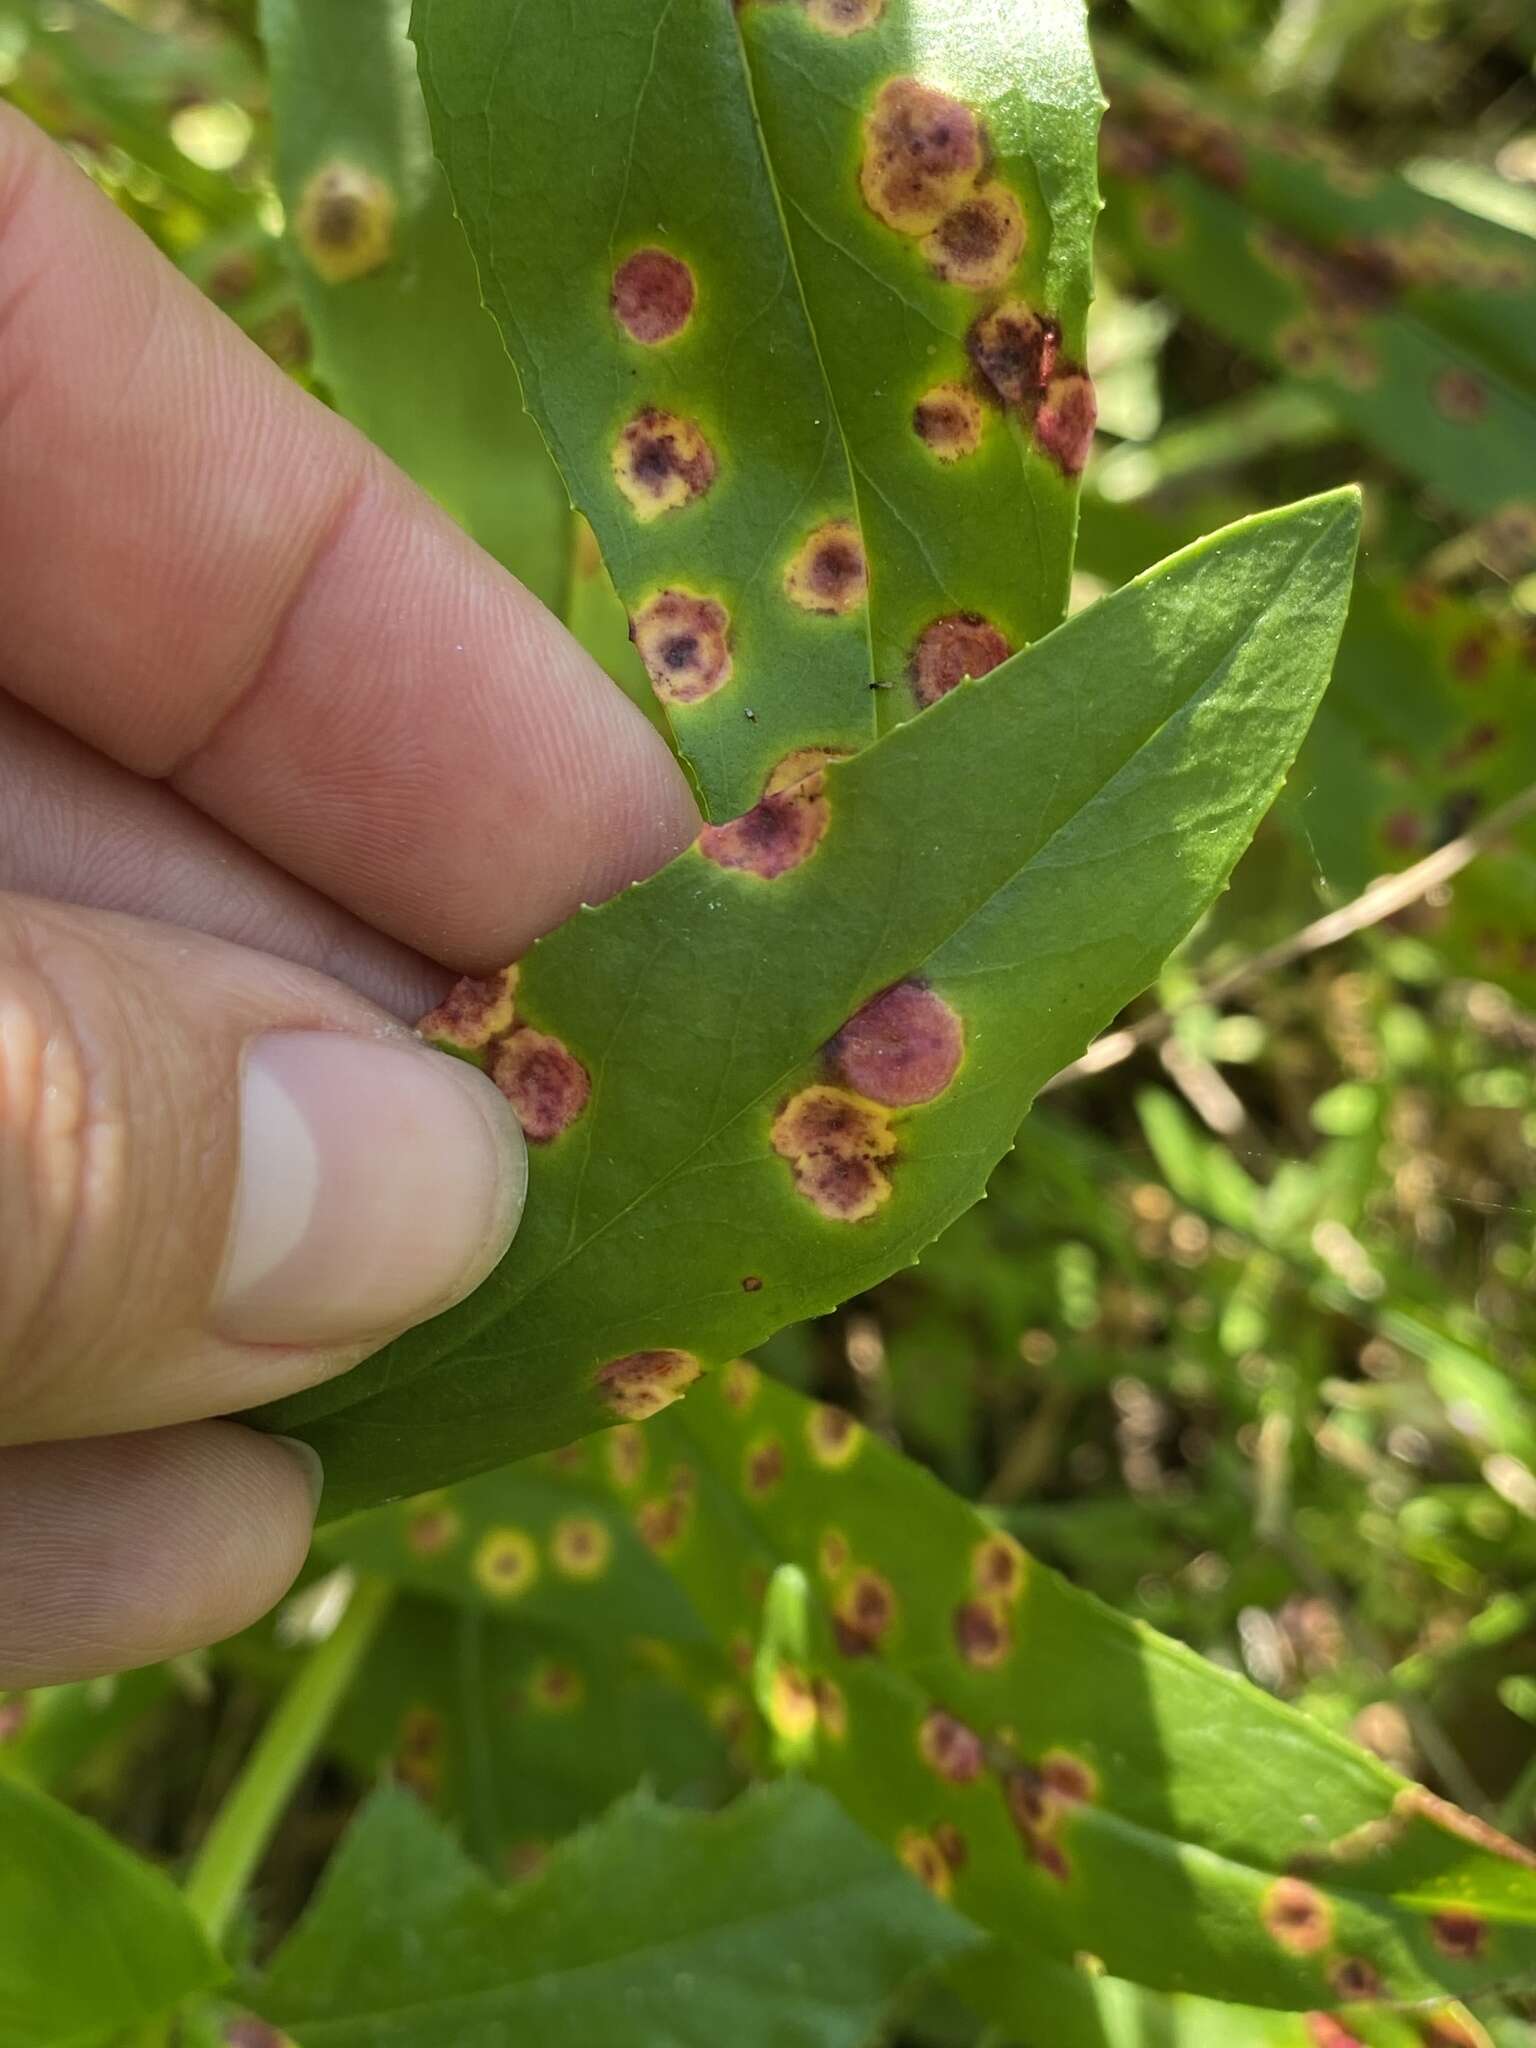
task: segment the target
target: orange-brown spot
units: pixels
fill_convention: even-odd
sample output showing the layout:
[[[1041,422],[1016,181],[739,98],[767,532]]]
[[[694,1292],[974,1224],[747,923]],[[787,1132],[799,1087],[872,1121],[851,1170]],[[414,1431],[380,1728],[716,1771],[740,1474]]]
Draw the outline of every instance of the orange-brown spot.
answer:
[[[807,1445],[813,1459],[824,1468],[840,1469],[851,1463],[862,1447],[864,1433],[859,1423],[844,1410],[827,1404],[817,1404],[808,1414],[805,1427]]]
[[[949,1897],[952,1887],[952,1870],[937,1841],[928,1833],[915,1829],[906,1829],[898,1837],[896,1849],[899,1860],[936,1896],[942,1899]]]
[[[676,511],[704,494],[715,480],[717,465],[713,450],[697,422],[648,406],[635,415],[619,434],[611,456],[612,473],[620,492],[640,520],[647,523],[667,512]]]
[[[762,1291],[763,1283],[761,1276],[753,1275],[743,1276],[740,1284],[743,1292],[753,1294]]]
[[[527,1532],[513,1528],[494,1528],[485,1535],[475,1553],[472,1568],[474,1577],[483,1590],[495,1599],[513,1599],[525,1594],[538,1577],[538,1557],[534,1542]]]
[[[646,346],[656,346],[676,336],[687,325],[695,304],[695,279],[689,265],[671,253],[651,246],[634,252],[619,265],[613,275],[610,302],[614,317],[630,338]]]
[[[872,1570],[860,1569],[841,1592],[833,1611],[833,1627],[840,1648],[846,1656],[861,1656],[875,1652],[893,1624],[896,1612],[895,1594],[888,1581]]]
[[[444,1501],[424,1501],[417,1504],[406,1523],[404,1534],[407,1549],[418,1558],[429,1559],[443,1555],[458,1541],[462,1531],[461,1519],[455,1510]]]
[[[1426,2048],[1494,2048],[1492,2038],[1484,2027],[1472,2020],[1470,2016],[1443,2011],[1423,2017],[1419,2022],[1420,2037]]]
[[[1014,270],[1026,242],[1026,222],[1017,198],[1006,186],[993,181],[954,206],[922,242],[921,250],[939,280],[973,291],[990,291],[1002,286]]]
[[[816,1085],[801,1091],[784,1106],[771,1129],[772,1148],[791,1165],[796,1188],[824,1217],[852,1223],[871,1216],[890,1195],[890,1181],[882,1169],[897,1149],[885,1110],[833,1086]]]
[[[786,1466],[784,1446],[778,1436],[765,1436],[749,1445],[744,1455],[743,1474],[746,1491],[751,1495],[759,1498],[772,1491],[782,1480]]]
[[[581,1675],[570,1665],[555,1661],[539,1664],[533,1674],[529,1686],[529,1699],[535,1709],[545,1712],[568,1712],[579,1706],[584,1696],[585,1688]]]
[[[1032,1861],[1058,1882],[1065,1882],[1070,1874],[1070,1862],[1055,1835],[1061,1812],[1051,1798],[1041,1774],[1030,1766],[1018,1766],[1003,1774],[1002,1786],[1010,1817]]]
[[[1295,1955],[1315,1954],[1328,1945],[1332,1934],[1332,1913],[1326,1897],[1309,1883],[1293,1877],[1281,1877],[1267,1889],[1261,1903],[1260,1914],[1265,1929],[1278,1945]]]
[[[828,1528],[823,1532],[818,1551],[818,1563],[822,1574],[827,1580],[835,1582],[847,1567],[850,1557],[850,1548],[846,1537],[840,1529]]]
[[[710,696],[728,681],[732,672],[728,612],[718,601],[670,587],[649,600],[631,621],[631,635],[658,697],[663,703],[688,705]]]
[[[1092,445],[1097,418],[1096,396],[1091,379],[1081,370],[1066,370],[1050,378],[1034,420],[1033,435],[1039,447],[1067,477],[1079,475],[1085,467]]]
[[[559,1039],[523,1026],[501,1041],[494,1050],[490,1071],[492,1079],[511,1104],[529,1143],[547,1144],[564,1132],[582,1113],[590,1097],[590,1079],[584,1066]]]
[[[1433,380],[1431,395],[1435,407],[1442,417],[1455,424],[1476,424],[1482,420],[1487,410],[1487,390],[1481,379],[1462,368],[1452,367],[1440,371]]]
[[[986,1600],[973,1600],[959,1604],[952,1613],[952,1627],[957,1649],[965,1662],[977,1669],[994,1669],[1007,1660],[1012,1648],[1012,1634],[1007,1618],[999,1603]]]
[[[697,843],[701,855],[717,865],[773,881],[799,866],[816,849],[827,827],[829,811],[822,768],[838,755],[823,749],[798,749],[779,763],[770,775],[763,797],[751,811],[725,824],[704,826]]]
[[[552,1565],[565,1576],[577,1580],[591,1580],[601,1576],[608,1566],[612,1550],[612,1538],[605,1523],[593,1516],[581,1515],[561,1518],[551,1532],[549,1548]]]
[[[890,1107],[909,1107],[933,1100],[949,1086],[959,1066],[964,1048],[963,1030],[957,1013],[928,987],[910,979],[886,989],[860,1008],[831,1043],[831,1059],[840,1076],[858,1093]]]
[[[1058,1808],[1067,1808],[1090,1802],[1097,1797],[1098,1783],[1096,1775],[1088,1764],[1070,1752],[1058,1749],[1046,1753],[1039,1765],[1040,1778],[1050,1801]]]
[[[462,1051],[478,1050],[513,1028],[519,969],[515,964],[490,977],[465,977],[459,980],[440,1004],[421,1019],[416,1029],[423,1038]]]
[[[604,1366],[595,1376],[594,1384],[599,1396],[614,1415],[631,1422],[643,1421],[678,1400],[700,1375],[701,1365],[694,1355],[677,1349],[653,1349],[631,1353]]]
[[[884,86],[865,124],[865,143],[860,175],[861,189],[870,208],[886,225],[906,235],[925,235],[966,194],[983,167],[984,147],[980,124],[972,110],[945,93],[908,77],[891,80]]]
[[[868,585],[868,568],[861,537],[855,523],[846,519],[832,519],[818,526],[804,541],[790,563],[784,579],[785,593],[801,609],[826,615],[844,615],[858,608],[864,601]]]
[[[958,1872],[964,1868],[969,1858],[968,1845],[960,1829],[952,1822],[946,1820],[936,1823],[932,1831],[934,1841],[952,1872]]]
[[[1536,1852],[1511,1838],[1487,1822],[1467,1812],[1418,1784],[1409,1784],[1400,1790],[1393,1801],[1394,1813],[1406,1818],[1417,1816],[1481,1849],[1529,1869],[1536,1870]]]
[[[609,1432],[606,1439],[606,1454],[610,1477],[616,1486],[626,1491],[637,1484],[644,1472],[648,1457],[648,1449],[642,1432],[632,1424],[626,1424]]]
[[[816,1730],[817,1708],[811,1681],[805,1672],[793,1665],[781,1662],[772,1673],[767,1706],[767,1717],[775,1732],[784,1740],[797,1744],[807,1742]]]
[[[925,1716],[918,1730],[918,1747],[924,1761],[935,1773],[954,1784],[967,1784],[979,1778],[985,1766],[985,1752],[980,1736],[964,1722],[942,1709],[934,1709]]]
[[[966,340],[973,365],[1003,404],[1031,407],[1044,391],[1054,371],[1060,333],[1055,323],[1044,319],[1022,301],[1011,300],[980,316],[971,326]]]
[[[1007,1532],[998,1531],[986,1537],[973,1549],[971,1557],[971,1579],[974,1590],[983,1597],[994,1595],[1010,1601],[1017,1599],[1023,1588],[1028,1560],[1023,1548]]]
[[[1383,1993],[1382,1979],[1375,1968],[1366,1958],[1350,1956],[1339,1959],[1329,1967],[1329,1982],[1336,1996],[1344,2003],[1362,2003],[1379,1999]]]
[[[868,29],[877,23],[883,14],[886,0],[804,0],[804,9],[807,21],[815,28],[836,38],[847,38]]]
[[[664,1556],[674,1552],[687,1532],[691,1517],[691,1505],[686,1501],[671,1495],[644,1501],[637,1507],[634,1518],[635,1528],[641,1539],[652,1552]]]
[[[1433,1941],[1443,1954],[1457,1961],[1475,1961],[1482,1955],[1487,1941],[1488,1929],[1486,1921],[1480,1916],[1471,1913],[1450,1911],[1432,1916],[1430,1930]]]
[[[737,1413],[744,1412],[756,1398],[761,1386],[761,1373],[746,1359],[735,1359],[720,1372],[718,1384],[721,1397],[727,1406]]]
[[[392,254],[396,207],[393,189],[373,173],[354,163],[336,161],[319,168],[305,185],[294,215],[295,240],[310,266],[321,279],[330,284],[347,283],[381,268]]]
[[[913,430],[939,462],[952,464],[975,452],[981,442],[984,418],[982,406],[974,393],[961,384],[950,382],[932,387],[915,405],[912,416]]]
[[[909,677],[919,708],[926,708],[967,679],[984,676],[1009,657],[1013,650],[1002,633],[976,612],[948,615],[932,622],[919,637],[909,664]]]

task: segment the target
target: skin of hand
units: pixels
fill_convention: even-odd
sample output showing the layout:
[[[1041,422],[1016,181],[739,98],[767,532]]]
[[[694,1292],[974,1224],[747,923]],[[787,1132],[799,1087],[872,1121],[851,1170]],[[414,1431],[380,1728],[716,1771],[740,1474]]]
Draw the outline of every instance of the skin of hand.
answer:
[[[699,821],[663,742],[554,619],[352,429],[295,387],[179,276],[49,140],[0,105],[0,1653],[0,1688],[56,1682],[157,1660],[239,1630],[280,1598],[306,1554],[318,1477],[309,1452],[218,1418],[325,1379],[471,1290],[505,1251],[520,1218],[527,1170],[520,1132],[502,1098],[475,1070],[424,1048],[403,1023],[437,1002],[456,973],[499,967],[574,909],[652,870],[689,842]]]

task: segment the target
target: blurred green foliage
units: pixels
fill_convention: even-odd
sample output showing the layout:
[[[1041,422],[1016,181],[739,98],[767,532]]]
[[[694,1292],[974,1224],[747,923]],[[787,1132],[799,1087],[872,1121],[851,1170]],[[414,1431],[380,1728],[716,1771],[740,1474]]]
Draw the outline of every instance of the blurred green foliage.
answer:
[[[1480,838],[1536,781],[1536,446],[1531,279],[1536,273],[1536,26],[1520,0],[1143,0],[1094,12],[1109,99],[1099,288],[1090,338],[1102,433],[1087,479],[1077,581],[1086,600],[1225,518],[1357,477],[1366,482],[1367,556],[1332,692],[1286,795],[1221,903],[1137,1013],[1149,1023],[1124,1058],[1066,1076],[1027,1124],[989,1193],[911,1272],[765,1348],[759,1364],[798,1392],[841,1403],[1070,1579],[1533,1844],[1536,1838],[1536,828],[1528,816]],[[344,1602],[347,1570],[386,1572],[404,1589],[263,1867],[239,1940],[259,1960],[292,1925],[363,1789],[381,1765],[444,1817],[498,1880],[519,1879],[642,1779],[666,1800],[708,1808],[774,1765],[773,1691],[753,1638],[707,1621],[736,1597],[666,1570],[666,1528],[558,1470],[521,1473],[518,1521],[552,1557],[575,1519],[618,1565],[584,1610],[553,1568],[514,1614],[446,1595],[432,1566],[433,1515],[463,1518],[465,1502],[418,1505],[414,1554],[382,1517],[340,1531],[275,1624],[177,1667],[0,1702],[0,1775],[59,1796],[173,1871],[194,1852],[279,1688]],[[263,57],[248,4],[0,0],[0,87],[66,145],[120,206],[285,369],[326,395],[285,255]],[[992,1956],[892,2006],[881,2039],[908,2048],[1136,2048],[1152,2042],[1536,2041],[1528,1985],[1413,2024],[1366,2016],[1338,2036],[1031,1963],[1036,2003],[1018,2008],[1020,1969]],[[1315,922],[1471,835],[1463,864],[1326,944],[1305,937]],[[584,1454],[620,1480],[627,1432]],[[723,1540],[695,1569],[735,1569]]]

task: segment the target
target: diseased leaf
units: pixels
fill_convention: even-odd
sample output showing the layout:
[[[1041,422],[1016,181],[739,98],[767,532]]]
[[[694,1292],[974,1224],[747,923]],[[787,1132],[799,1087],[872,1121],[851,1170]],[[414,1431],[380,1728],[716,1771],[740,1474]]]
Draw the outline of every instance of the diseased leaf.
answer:
[[[1062,0],[1043,10],[1018,0],[979,13],[955,0],[751,0],[740,15],[717,0],[598,0],[575,16],[539,1],[419,0],[413,17],[435,141],[525,394],[630,611],[637,643],[715,818],[747,812],[787,754],[811,746],[853,751],[889,721],[1055,625],[1064,610],[1075,516],[1075,481],[1092,429],[1092,396],[1081,366],[1094,196],[1092,134],[1098,104],[1080,8]]]
[[[566,491],[521,403],[517,377],[480,298],[474,266],[433,151],[407,27],[410,0],[262,0],[261,25],[269,60],[276,132],[277,174],[304,311],[314,339],[316,367],[342,410],[547,604],[562,610],[568,590],[571,525]]]
[[[696,1374],[893,1272],[975,1199],[1038,1088],[1144,985],[1220,888],[1295,752],[1325,681],[1347,593],[1358,507],[1347,492],[1247,522],[1189,550],[854,759],[818,770],[741,825],[711,830],[658,877],[538,943],[508,990],[470,992],[435,1028],[463,1044],[466,1003],[496,1033],[489,1060],[533,1137],[533,1196],[513,1251],[478,1294],[345,1376],[263,1411],[263,1420],[316,1443],[336,1512],[477,1470],[662,1404]]]
[[[0,2039],[7,2048],[66,2048],[152,2020],[183,1998],[220,1981],[224,1969],[180,1895],[161,1873],[117,1844],[103,1831],[15,1777],[0,1776]]]
[[[525,2039],[546,2048],[593,2048],[594,2043],[644,2042],[647,2048],[718,2048],[722,2042],[771,2039],[777,2048],[863,2048],[887,1999],[917,1971],[957,1955],[976,1937],[964,1922],[925,1895],[823,1797],[808,1787],[783,1785],[754,1792],[717,1817],[677,1812],[637,1795],[559,1846],[541,1875],[511,1893],[496,1891],[408,1796],[384,1791],[370,1802],[324,1879],[316,1902],[252,1996],[256,2009],[312,2048],[474,2048]]]
[[[1318,391],[1354,430],[1409,474],[1428,482],[1446,504],[1473,518],[1532,504],[1536,458],[1536,253],[1526,238],[1481,221],[1352,162],[1331,146],[1170,77],[1117,45],[1102,48],[1113,99],[1102,154],[1109,199],[1105,230],[1141,273],[1168,287],[1190,312],[1247,351]]]

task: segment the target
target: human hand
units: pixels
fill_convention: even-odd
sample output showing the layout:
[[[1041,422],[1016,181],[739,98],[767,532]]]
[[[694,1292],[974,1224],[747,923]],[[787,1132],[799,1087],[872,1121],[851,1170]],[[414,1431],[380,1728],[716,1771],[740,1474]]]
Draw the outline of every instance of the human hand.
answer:
[[[686,845],[697,824],[685,783],[655,733],[552,618],[357,434],[286,380],[27,121],[0,107],[0,888],[0,1145],[0,1686],[51,1682],[161,1658],[236,1630],[276,1601],[303,1560],[314,1510],[305,1452],[217,1417],[320,1381],[469,1291],[504,1252],[522,1211],[523,1143],[503,1099],[474,1069],[426,1050],[398,1020],[429,1008],[456,972],[498,967],[582,901],[598,900]]]

